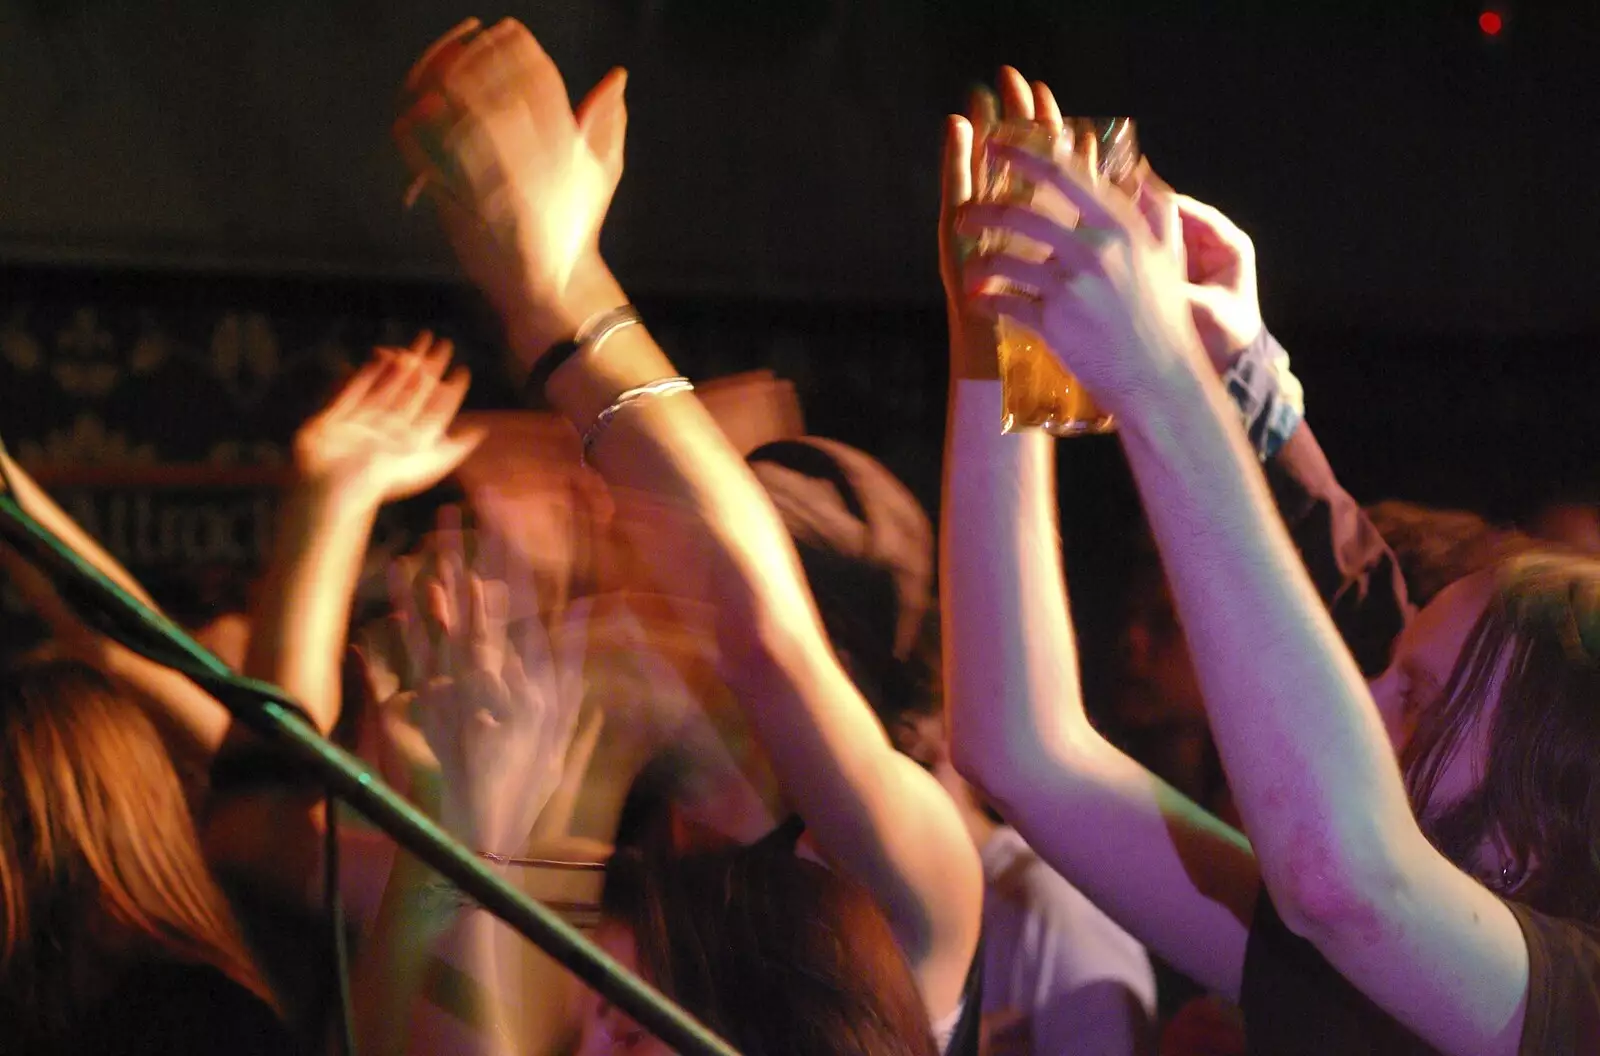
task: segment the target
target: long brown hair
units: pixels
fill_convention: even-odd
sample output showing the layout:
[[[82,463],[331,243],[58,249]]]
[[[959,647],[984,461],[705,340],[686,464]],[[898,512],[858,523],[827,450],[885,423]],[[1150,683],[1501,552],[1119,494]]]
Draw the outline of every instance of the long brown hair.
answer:
[[[817,1052],[869,1056],[933,1056],[935,1049],[925,1008],[913,975],[886,920],[864,887],[800,856],[782,841],[769,839],[750,847],[725,847],[672,856],[633,849],[619,850],[608,865],[602,905],[607,919],[632,930],[642,975],[747,1056],[808,1056]]]
[[[92,669],[76,662],[52,661],[0,673],[0,984],[7,1029],[46,1038],[72,1027],[123,969],[152,958],[211,966],[271,1005],[273,1001],[252,962],[222,894],[206,868],[180,781],[151,720]]]
[[[1498,841],[1509,859],[1503,875],[1484,876],[1485,883],[1544,913],[1592,922],[1600,921],[1600,560],[1546,551],[1514,557],[1496,569],[1497,590],[1463,648],[1439,706],[1425,716],[1403,757],[1413,807],[1435,844],[1458,865],[1471,869],[1481,846]],[[1429,808],[1439,778],[1482,708],[1494,705],[1484,777],[1476,793],[1442,811]],[[1487,698],[1496,676],[1501,679],[1497,705]]]

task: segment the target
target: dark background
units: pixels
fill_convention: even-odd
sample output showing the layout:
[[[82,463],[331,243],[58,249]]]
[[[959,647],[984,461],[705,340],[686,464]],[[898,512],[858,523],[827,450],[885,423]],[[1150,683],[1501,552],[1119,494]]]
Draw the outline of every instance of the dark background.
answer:
[[[1592,70],[1600,34],[1600,4],[1498,4],[1506,29],[1491,40],[1477,26],[1480,5],[1454,2],[1207,6],[1204,14],[1152,3],[912,0],[565,0],[478,11],[526,20],[581,94],[612,63],[631,68],[629,166],[606,233],[606,252],[675,356],[700,377],[767,363],[798,381],[813,427],[883,455],[931,503],[936,499],[944,341],[932,242],[940,118],[1002,59],[1049,80],[1072,111],[1135,114],[1148,152],[1171,183],[1224,209],[1257,239],[1265,312],[1306,384],[1310,417],[1351,490],[1364,500],[1397,495],[1510,515],[1547,494],[1596,490],[1598,307],[1590,291],[1600,218],[1591,201],[1600,169],[1600,95]],[[220,313],[251,309],[273,320],[286,344],[325,341],[331,326],[349,347],[426,322],[464,336],[468,357],[491,364],[496,336],[453,273],[428,217],[400,211],[401,171],[386,138],[398,83],[415,54],[468,10],[436,0],[248,5],[176,2],[154,7],[97,0],[0,0],[0,312],[56,356],[62,320],[90,305],[114,335],[107,356],[126,355],[151,312],[193,330],[197,348]],[[1088,511],[1126,500],[1114,442],[1075,442],[1065,457],[1067,506]],[[310,382],[268,414],[224,419],[275,444],[316,395]],[[0,395],[7,431],[50,427],[51,407],[12,385]],[[173,415],[137,425],[180,459]],[[507,397],[486,369],[474,402],[493,406]]]

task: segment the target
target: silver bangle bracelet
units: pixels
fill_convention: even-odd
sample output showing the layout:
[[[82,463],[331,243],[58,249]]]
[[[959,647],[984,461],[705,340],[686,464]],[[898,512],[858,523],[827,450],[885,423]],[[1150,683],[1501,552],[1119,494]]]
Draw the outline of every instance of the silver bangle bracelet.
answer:
[[[685,377],[676,376],[656,380],[644,385],[626,390],[615,398],[612,403],[599,413],[594,422],[582,435],[580,460],[582,465],[587,465],[594,445],[610,423],[624,408],[636,402],[683,392],[692,392],[695,386]]]

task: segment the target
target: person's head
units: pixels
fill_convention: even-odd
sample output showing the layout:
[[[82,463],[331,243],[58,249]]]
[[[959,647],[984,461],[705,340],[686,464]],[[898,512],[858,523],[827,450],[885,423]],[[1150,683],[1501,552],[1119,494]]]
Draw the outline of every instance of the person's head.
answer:
[[[0,907],[0,990],[13,1024],[23,1015],[43,1034],[66,1027],[126,965],[151,957],[211,966],[271,1002],[220,893],[204,864],[182,787],[155,728],[143,712],[90,667],[59,660],[0,673]]]
[[[888,729],[929,722],[939,711],[937,637],[932,618],[935,555],[932,522],[906,486],[872,456],[836,441],[808,437],[768,443],[749,454],[748,461],[790,533],[830,641],[847,672]]]
[[[1166,578],[1153,543],[1128,577],[1118,643],[1119,682],[1113,722],[1120,726],[1145,727],[1191,727],[1204,725],[1205,713],[1199,683]]]
[[[748,1056],[798,1056],[819,1053],[883,1056],[932,1056],[935,1050],[918,986],[885,918],[864,887],[798,854],[787,840],[771,837],[751,847],[718,847],[676,856],[632,849],[619,851],[607,866],[600,945]],[[593,1003],[585,1027],[582,1056],[624,1053],[652,1056],[670,1051],[604,1000]]]
[[[1373,684],[1374,696],[1399,750],[1414,809],[1427,835],[1443,853],[1493,888],[1544,912],[1587,920],[1600,919],[1600,691],[1600,560],[1532,551],[1450,585],[1422,611],[1397,644],[1394,665]]]
[[[1450,584],[1490,568],[1519,552],[1531,548],[1534,542],[1518,532],[1498,527],[1480,515],[1466,510],[1437,508],[1391,499],[1365,508],[1368,516],[1394,554],[1405,580],[1410,601],[1421,609]]]

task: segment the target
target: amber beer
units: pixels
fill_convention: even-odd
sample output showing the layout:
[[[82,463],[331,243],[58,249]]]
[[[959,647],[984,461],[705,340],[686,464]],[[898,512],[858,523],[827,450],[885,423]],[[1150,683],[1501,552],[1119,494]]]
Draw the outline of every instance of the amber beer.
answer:
[[[998,324],[998,355],[1003,404],[1002,430],[1008,432],[1037,427],[1059,437],[1106,433],[1114,428],[1114,417],[1099,408],[1073,374],[1063,368],[1040,336],[1012,320],[1002,318]],[[1105,178],[1120,181],[1131,177],[1139,157],[1131,119],[1069,118],[1065,127],[1073,139],[1073,149],[1090,155]],[[1029,204],[1070,224],[1077,220],[1071,208],[1053,187],[1039,187],[1013,174],[1003,162],[991,162],[985,154],[982,193],[983,201]],[[1015,121],[997,126],[989,140],[1020,148],[1040,158],[1051,158],[1058,147],[1056,135],[1042,123]],[[1032,240],[990,232],[980,240],[979,252],[990,253],[1004,250],[1033,260],[1045,260],[1050,250]]]

